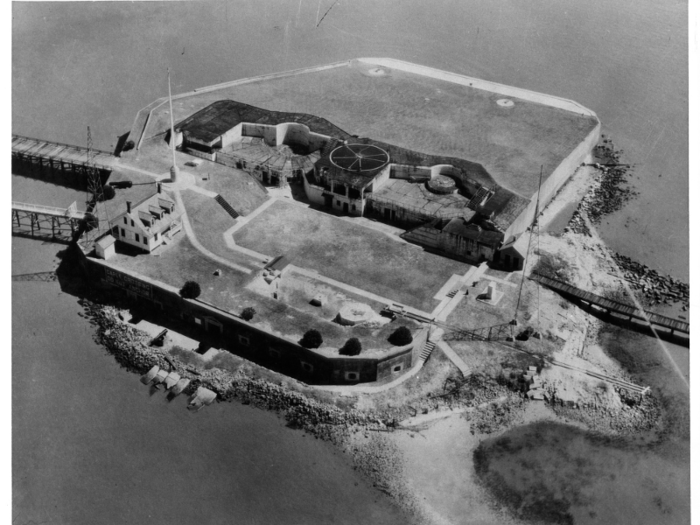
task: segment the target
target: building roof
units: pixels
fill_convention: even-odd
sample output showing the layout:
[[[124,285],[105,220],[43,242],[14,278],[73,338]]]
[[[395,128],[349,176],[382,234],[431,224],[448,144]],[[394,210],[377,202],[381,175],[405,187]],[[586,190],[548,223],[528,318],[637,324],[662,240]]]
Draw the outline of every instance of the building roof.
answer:
[[[473,240],[486,245],[497,247],[503,241],[503,234],[499,232],[486,230],[474,224],[468,224],[466,220],[462,218],[453,218],[442,229],[442,231],[448,233]]]
[[[181,131],[189,137],[208,144],[213,142],[226,132],[241,123],[254,123],[272,125],[289,122],[296,122],[308,126],[311,131],[336,137],[348,138],[350,135],[328,121],[322,118],[302,113],[291,113],[266,110],[231,100],[218,100],[175,125],[176,130]]]
[[[105,249],[113,245],[116,241],[116,239],[110,234],[107,235],[97,240],[95,244],[99,246],[100,248]]]
[[[515,236],[511,236],[503,245],[500,251],[503,252],[508,251],[517,253],[522,258],[524,258],[528,248],[529,240],[529,236],[524,232]]]
[[[162,193],[156,193],[131,206],[131,212],[125,212],[117,216],[115,222],[121,221],[122,217],[127,216],[147,235],[152,235],[163,231],[182,215],[182,211],[178,207],[175,202]],[[159,210],[165,209],[171,212],[159,217],[155,216],[151,211],[152,209]],[[144,223],[150,221],[150,226]]]

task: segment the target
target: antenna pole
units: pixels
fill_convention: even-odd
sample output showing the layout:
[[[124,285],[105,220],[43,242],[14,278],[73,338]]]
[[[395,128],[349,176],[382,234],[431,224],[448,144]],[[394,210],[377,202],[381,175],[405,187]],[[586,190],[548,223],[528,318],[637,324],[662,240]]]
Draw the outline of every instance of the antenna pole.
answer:
[[[178,169],[176,164],[175,149],[175,141],[176,141],[174,129],[174,121],[171,90],[170,72],[170,68],[167,69],[168,75],[168,87],[170,116],[171,126],[171,134],[170,136],[171,140],[172,162],[173,160],[172,166],[170,170],[171,176],[171,182],[176,182],[178,173]]]
[[[538,190],[536,202],[536,207],[534,217],[530,229],[530,234],[528,242],[528,245],[523,266],[523,274],[515,310],[514,321],[517,321],[517,316],[521,299],[522,291],[525,280],[525,273],[527,269],[527,263],[533,234],[536,224],[538,229],[538,246],[539,244],[539,228],[538,224],[539,214],[539,207],[541,186],[543,167],[541,164]]]

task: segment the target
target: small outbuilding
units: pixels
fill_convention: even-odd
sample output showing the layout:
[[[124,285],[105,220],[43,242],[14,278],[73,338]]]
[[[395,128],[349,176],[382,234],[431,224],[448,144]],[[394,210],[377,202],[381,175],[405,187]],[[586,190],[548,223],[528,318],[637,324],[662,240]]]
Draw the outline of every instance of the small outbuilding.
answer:
[[[528,235],[523,233],[509,238],[498,251],[496,259],[505,270],[516,271],[522,270],[528,247]]]
[[[95,242],[95,248],[97,257],[106,260],[108,260],[115,255],[115,247],[116,239],[110,234],[109,234],[99,239]]]

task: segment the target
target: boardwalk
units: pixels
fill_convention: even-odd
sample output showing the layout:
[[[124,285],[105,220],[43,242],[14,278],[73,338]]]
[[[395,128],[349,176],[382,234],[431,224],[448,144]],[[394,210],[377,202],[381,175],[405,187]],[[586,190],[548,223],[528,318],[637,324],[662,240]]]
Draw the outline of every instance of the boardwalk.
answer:
[[[41,214],[59,217],[64,217],[77,220],[83,220],[88,216],[87,212],[77,210],[75,203],[67,208],[53,207],[28,203],[24,203],[13,201],[12,206],[13,211]]]
[[[613,312],[624,316],[628,316],[630,320],[634,318],[671,330],[672,335],[675,331],[683,333],[689,334],[689,323],[654,313],[649,311],[643,310],[631,305],[608,299],[557,280],[537,274],[533,274],[530,278],[562,294],[582,301],[591,305],[595,305],[609,312]]]
[[[78,211],[75,202],[67,208],[53,207],[12,201],[12,230],[14,234],[44,237],[49,237],[54,240],[71,241],[80,230],[86,219],[90,218],[90,214],[84,211]]]
[[[42,167],[48,167],[52,169],[73,169],[86,166],[88,162],[88,150],[81,147],[31,138],[18,135],[12,135],[12,158]],[[93,166],[99,169],[111,171],[117,158],[109,152],[93,149]]]

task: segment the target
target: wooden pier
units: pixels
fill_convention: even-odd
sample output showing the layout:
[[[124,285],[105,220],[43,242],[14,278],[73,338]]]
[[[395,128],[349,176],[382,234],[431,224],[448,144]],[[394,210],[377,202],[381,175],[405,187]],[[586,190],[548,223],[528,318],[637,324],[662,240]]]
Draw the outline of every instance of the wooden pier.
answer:
[[[590,307],[595,306],[604,310],[609,314],[614,313],[626,317],[630,320],[635,319],[664,328],[669,329],[672,335],[676,332],[684,333],[689,335],[689,323],[637,308],[636,306],[623,303],[600,296],[590,292],[585,291],[561,281],[537,274],[532,274],[530,278],[566,296],[582,302]]]
[[[55,240],[71,241],[80,230],[81,224],[92,216],[87,212],[78,210],[75,202],[67,208],[60,208],[12,201],[12,230],[14,234],[44,237],[50,237]]]
[[[81,176],[87,176],[90,169],[97,169],[105,175],[111,173],[117,158],[109,152],[92,149],[92,159],[88,159],[88,149],[77,146],[41,140],[17,135],[12,135],[12,154],[13,170],[29,169],[36,172],[49,173],[71,173]]]

